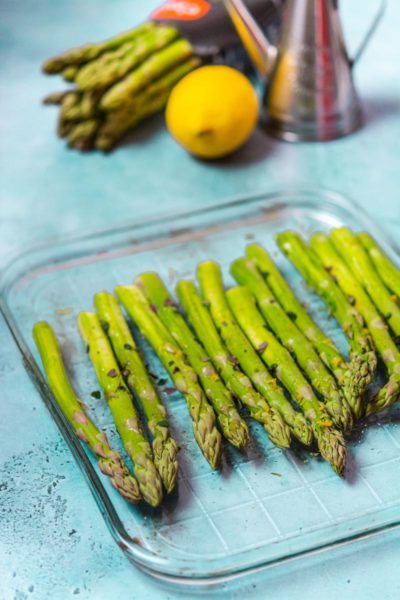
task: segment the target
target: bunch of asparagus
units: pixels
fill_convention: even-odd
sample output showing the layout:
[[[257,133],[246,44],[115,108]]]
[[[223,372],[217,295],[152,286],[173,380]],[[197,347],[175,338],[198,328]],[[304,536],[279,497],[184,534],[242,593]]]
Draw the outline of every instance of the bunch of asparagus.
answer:
[[[278,246],[297,268],[307,282],[324,300],[349,341],[349,357],[344,357],[316,323],[295,295],[267,252],[257,244],[247,246],[246,256],[233,261],[230,271],[239,285],[226,291],[219,264],[207,260],[197,267],[200,292],[191,280],[178,281],[176,292],[187,321],[157,273],[145,273],[137,277],[132,285],[116,287],[116,296],[140,332],[149,342],[176,386],[185,398],[196,442],[212,468],[217,469],[222,453],[222,439],[242,450],[249,442],[249,430],[240,408],[244,407],[248,417],[262,424],[272,443],[283,449],[290,448],[294,440],[307,447],[315,446],[337,474],[344,475],[346,460],[345,439],[357,421],[385,409],[400,398],[400,354],[396,344],[400,333],[400,311],[397,294],[400,290],[400,273],[367,233],[356,235],[347,228],[333,229],[329,235],[316,233],[307,244],[296,232],[283,232],[277,236]],[[99,459],[99,467],[112,477],[112,483],[129,500],[138,501],[141,496],[154,507],[161,503],[164,487],[168,493],[174,489],[177,475],[177,445],[170,435],[167,413],[147,372],[116,298],[107,292],[100,292],[94,299],[96,313],[80,313],[78,320],[79,328],[127,453],[134,467],[134,476],[85,414],[68,381],[54,334],[47,323],[35,324],[34,334],[51,388],[61,408],[81,439],[87,442]],[[377,365],[377,353],[387,369],[388,381],[370,401],[366,402],[366,389],[373,379]],[[134,402],[139,403],[152,444],[148,440]]]
[[[69,146],[82,151],[93,149],[108,151],[129,131],[147,117],[161,110],[165,105],[172,89],[180,79],[200,64],[200,59],[193,55],[193,49],[190,43],[181,37],[175,27],[149,22],[102,42],[90,44],[69,50],[45,62],[42,70],[47,74],[60,74],[64,80],[74,84],[65,91],[49,94],[44,100],[45,104],[59,105],[58,134],[66,138]]]

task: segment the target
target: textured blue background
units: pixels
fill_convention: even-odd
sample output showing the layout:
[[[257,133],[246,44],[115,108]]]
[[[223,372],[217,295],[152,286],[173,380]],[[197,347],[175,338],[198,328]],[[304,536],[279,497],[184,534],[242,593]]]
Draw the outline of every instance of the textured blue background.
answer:
[[[200,163],[184,153],[164,131],[162,117],[141,127],[124,146],[108,157],[94,154],[82,156],[67,150],[54,134],[55,112],[40,105],[40,97],[60,84],[41,75],[39,65],[47,56],[88,39],[103,38],[142,20],[157,2],[109,0],[1,0],[0,13],[0,268],[14,255],[39,240],[54,238],[73,232],[99,228],[154,214],[215,203],[227,196],[296,185],[317,186],[334,189],[354,197],[398,239],[400,231],[400,206],[399,183],[400,161],[400,47],[399,42],[400,4],[391,0],[387,16],[356,71],[356,80],[365,105],[366,126],[354,136],[328,144],[290,145],[273,141],[257,130],[249,144],[234,157],[215,164]],[[151,580],[134,569],[116,547],[74,462],[22,366],[20,358],[4,323],[0,320],[0,599],[126,598],[146,599],[189,598],[188,594]],[[363,545],[346,548],[221,587],[207,592],[212,598],[289,599],[344,598],[396,600],[400,597],[399,559],[400,536],[393,533]],[[349,46],[354,49],[377,2],[370,0],[351,0],[343,8]]]

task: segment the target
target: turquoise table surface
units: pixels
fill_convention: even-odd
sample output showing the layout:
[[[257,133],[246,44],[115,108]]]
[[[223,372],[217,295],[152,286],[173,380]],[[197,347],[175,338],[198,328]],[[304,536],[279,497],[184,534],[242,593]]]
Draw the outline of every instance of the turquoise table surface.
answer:
[[[245,148],[231,158],[214,164],[201,163],[188,156],[166,133],[161,116],[140,128],[124,145],[108,157],[97,154],[81,155],[67,150],[55,135],[55,111],[40,105],[41,97],[61,84],[41,75],[39,66],[46,56],[89,39],[100,39],[142,20],[157,2],[117,0],[2,0],[0,4],[0,267],[4,267],[11,257],[33,244],[75,232],[97,229],[137,218],[212,204],[229,196],[296,186],[331,188],[353,197],[398,240],[400,233],[400,3],[391,0],[385,19],[356,69],[356,81],[364,103],[366,123],[363,129],[350,137],[327,144],[305,144],[291,145],[273,141],[258,130]],[[130,565],[112,539],[81,474],[22,365],[21,358],[4,322],[0,320],[0,599],[62,599],[66,598],[155,600],[192,597],[187,590],[181,590],[149,578]],[[397,600],[400,596],[400,532],[395,532],[290,564],[212,589],[193,590],[193,597],[203,593],[215,599],[288,600],[344,599]],[[353,0],[342,5],[350,49],[355,49],[376,5],[375,0]]]

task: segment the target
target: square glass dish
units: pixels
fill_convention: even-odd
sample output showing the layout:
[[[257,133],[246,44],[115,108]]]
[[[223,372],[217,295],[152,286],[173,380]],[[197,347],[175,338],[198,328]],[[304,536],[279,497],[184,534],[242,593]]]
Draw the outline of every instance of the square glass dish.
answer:
[[[233,283],[229,275],[229,262],[242,254],[247,243],[257,241],[271,252],[298,296],[308,304],[315,319],[345,352],[346,344],[342,333],[321,302],[304,284],[274,244],[274,234],[289,227],[307,235],[312,232],[342,225],[371,232],[395,263],[400,263],[398,251],[357,206],[336,193],[320,191],[291,191],[235,199],[216,206],[97,233],[34,249],[15,259],[4,274],[2,285],[2,310],[24,358],[28,370],[84,474],[114,538],[133,563],[154,575],[185,584],[222,581],[257,568],[277,565],[286,560],[398,526],[400,522],[400,438],[399,413],[396,407],[356,433],[350,443],[346,479],[337,478],[327,463],[306,453],[278,450],[269,441],[261,426],[251,421],[251,443],[244,453],[226,445],[220,471],[212,472],[193,439],[190,420],[184,399],[171,389],[173,385],[147,344],[134,332],[153,373],[163,378],[159,391],[167,407],[173,434],[181,449],[179,454],[180,474],[177,488],[159,509],[130,505],[122,499],[98,470],[96,462],[78,440],[61,413],[44,379],[31,334],[33,324],[38,320],[48,320],[57,333],[73,384],[95,422],[105,430],[112,445],[123,451],[106,402],[91,395],[99,386],[77,329],[76,318],[79,311],[92,309],[93,293],[105,289],[112,291],[116,284],[130,283],[135,275],[147,270],[157,270],[172,292],[179,277],[194,277],[197,262],[211,257],[222,265],[227,286]]]

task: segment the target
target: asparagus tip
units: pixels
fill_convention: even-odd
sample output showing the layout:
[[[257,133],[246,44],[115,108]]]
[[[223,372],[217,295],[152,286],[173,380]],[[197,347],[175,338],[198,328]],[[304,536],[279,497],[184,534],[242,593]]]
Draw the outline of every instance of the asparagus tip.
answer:
[[[162,440],[159,438],[155,438],[152,443],[154,459],[154,463],[160,475],[167,493],[170,494],[175,487],[178,473],[178,463],[177,458],[178,448],[176,442],[170,437],[166,438],[168,439]]]
[[[236,418],[231,415],[225,418],[222,414],[218,419],[222,429],[224,436],[227,440],[230,443],[237,448],[242,449],[246,447],[249,441],[249,432],[247,424],[240,417]]]
[[[270,418],[264,423],[264,427],[271,441],[275,446],[279,448],[286,449],[290,448],[291,444],[291,433],[289,428],[282,418],[280,414],[271,407],[268,413]]]
[[[194,434],[197,442],[204,456],[213,470],[217,469],[219,465],[223,448],[221,435],[215,426],[214,419],[214,414],[211,419],[208,419],[210,422],[207,428],[205,422],[207,419],[203,419],[197,423],[193,423]]]
[[[116,451],[110,450],[107,456],[100,457],[98,463],[99,467],[103,474],[108,475],[113,486],[126,500],[136,504],[141,500],[141,496],[138,484],[135,478],[130,474],[121,457]]]
[[[332,427],[318,427],[315,433],[321,455],[332,467],[335,472],[340,476],[344,476],[344,473],[346,464],[347,452],[342,434],[337,430]]]
[[[293,433],[296,437],[302,444],[306,446],[310,446],[313,439],[313,435],[312,431],[304,417],[304,415],[298,412],[294,420],[293,429],[292,428]]]
[[[144,500],[153,507],[158,507],[161,503],[163,497],[162,488],[162,482],[153,462],[148,459],[143,457],[143,461],[139,464],[135,461],[135,474]]]

